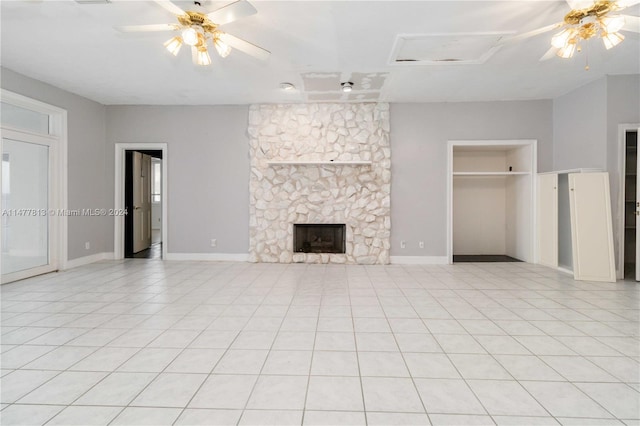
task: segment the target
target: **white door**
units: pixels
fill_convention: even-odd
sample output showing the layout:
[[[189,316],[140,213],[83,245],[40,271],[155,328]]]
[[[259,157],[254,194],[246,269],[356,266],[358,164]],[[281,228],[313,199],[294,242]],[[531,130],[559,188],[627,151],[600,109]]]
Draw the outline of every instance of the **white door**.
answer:
[[[616,282],[611,209],[608,173],[604,173],[573,173],[568,175],[569,183],[574,279],[579,280],[602,281]]]
[[[134,151],[133,156],[133,252],[137,253],[148,248],[151,243],[151,188],[150,184],[151,170],[151,156]]]
[[[2,244],[2,282],[8,282],[52,271],[57,269],[55,257],[51,256],[52,240],[56,235],[50,231],[57,214],[51,210],[50,171],[50,147],[46,139],[32,136],[21,138],[17,132],[3,131],[5,135],[12,134],[16,137],[2,139]]]
[[[538,229],[537,242],[538,263],[549,267],[558,268],[558,174],[542,174],[538,176],[538,188],[537,213]]]

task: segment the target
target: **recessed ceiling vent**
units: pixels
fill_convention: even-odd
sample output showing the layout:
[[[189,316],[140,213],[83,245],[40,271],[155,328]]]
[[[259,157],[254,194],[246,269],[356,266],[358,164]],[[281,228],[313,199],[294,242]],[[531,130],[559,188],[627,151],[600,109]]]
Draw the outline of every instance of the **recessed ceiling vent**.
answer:
[[[485,33],[409,34],[402,34],[397,36],[389,62],[393,65],[436,65],[459,64],[481,64],[485,62],[501,47],[500,42],[504,37],[514,33],[508,32],[495,32]]]

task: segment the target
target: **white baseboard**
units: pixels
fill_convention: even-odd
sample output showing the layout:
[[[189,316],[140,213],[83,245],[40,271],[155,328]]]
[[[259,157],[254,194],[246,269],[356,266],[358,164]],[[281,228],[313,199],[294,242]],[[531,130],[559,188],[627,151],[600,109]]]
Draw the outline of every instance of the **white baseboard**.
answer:
[[[237,253],[167,253],[166,260],[189,261],[223,261],[246,262],[249,260],[249,254]]]
[[[70,269],[89,264],[103,260],[110,260],[114,259],[114,252],[101,252],[103,253],[98,253],[91,255],[78,258],[67,261],[64,266],[64,270]]]
[[[390,256],[390,264],[409,265],[435,265],[448,264],[448,256]]]

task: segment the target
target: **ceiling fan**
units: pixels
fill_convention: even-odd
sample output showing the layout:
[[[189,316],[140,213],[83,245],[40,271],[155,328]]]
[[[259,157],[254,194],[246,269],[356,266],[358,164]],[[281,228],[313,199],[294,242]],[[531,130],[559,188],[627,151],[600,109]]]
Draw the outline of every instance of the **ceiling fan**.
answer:
[[[580,42],[595,37],[601,38],[606,49],[611,49],[623,41],[625,37],[619,31],[628,31],[640,33],[640,17],[636,16],[617,14],[621,11],[640,2],[640,0],[566,0],[571,9],[565,16],[562,22],[557,23],[507,38],[503,43],[508,43],[522,40],[554,30],[561,29],[551,39],[551,48],[539,59],[542,61],[550,59],[556,56],[563,58],[571,58],[576,51],[580,52],[582,48]]]
[[[176,16],[177,23],[121,26],[115,29],[124,32],[149,32],[180,31],[181,35],[176,35],[164,43],[165,48],[176,57],[183,44],[190,45],[194,64],[206,66],[211,64],[211,60],[207,46],[209,42],[213,45],[220,56],[224,58],[230,54],[232,47],[244,53],[261,60],[268,60],[270,52],[249,42],[222,31],[220,26],[257,13],[256,9],[246,0],[238,0],[209,13],[196,10],[185,10],[168,0],[153,0],[159,5]],[[201,9],[200,1],[194,1],[196,8]]]

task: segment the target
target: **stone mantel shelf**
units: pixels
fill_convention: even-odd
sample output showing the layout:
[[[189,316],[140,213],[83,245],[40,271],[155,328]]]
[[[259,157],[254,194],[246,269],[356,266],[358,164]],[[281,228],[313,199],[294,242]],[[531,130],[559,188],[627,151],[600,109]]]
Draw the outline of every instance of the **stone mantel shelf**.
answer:
[[[266,163],[271,166],[284,165],[334,165],[349,166],[368,165],[372,165],[372,161],[358,160],[341,161],[341,160],[330,161],[320,160],[271,160]]]

